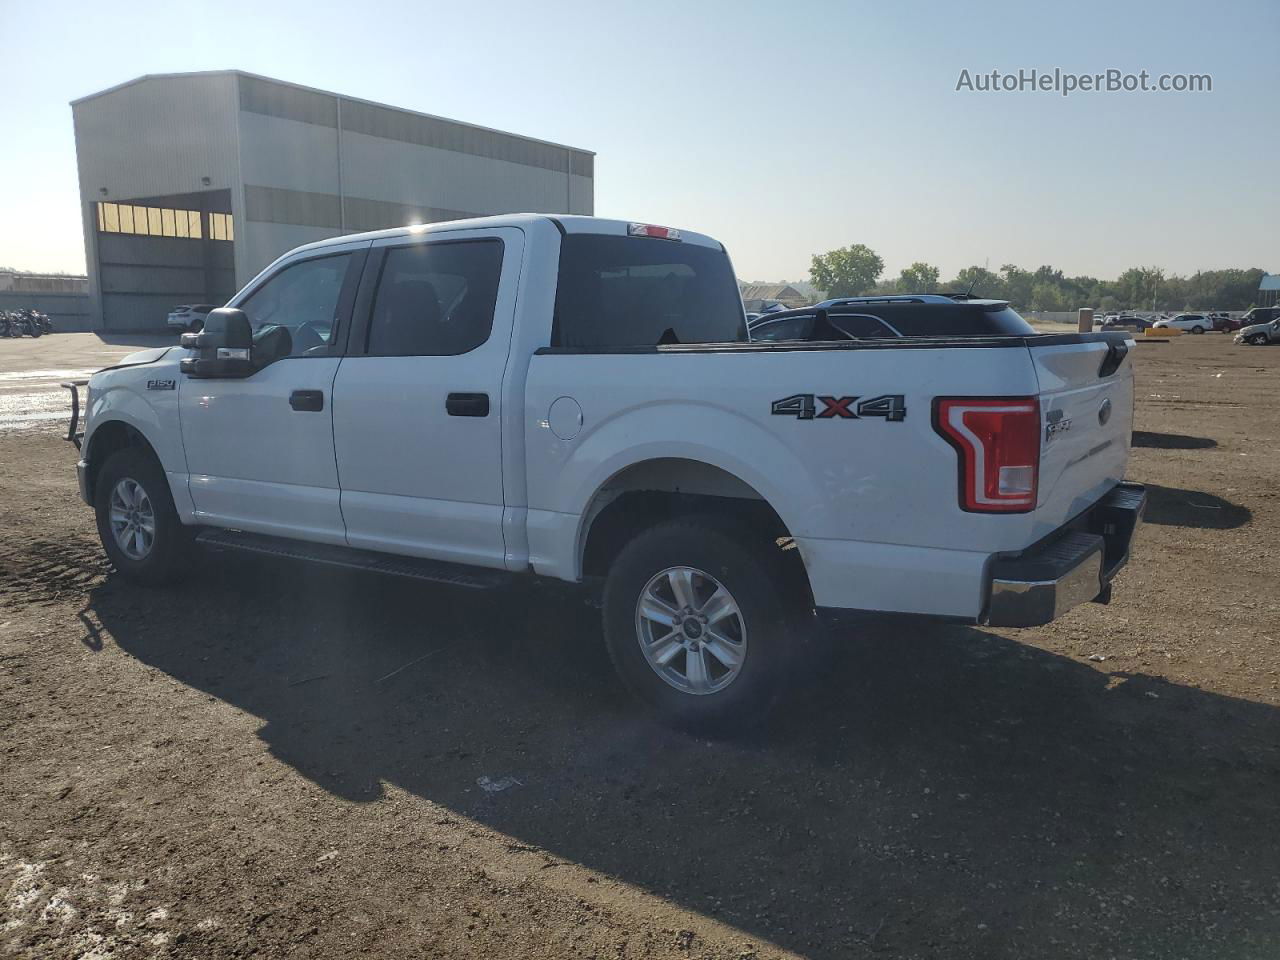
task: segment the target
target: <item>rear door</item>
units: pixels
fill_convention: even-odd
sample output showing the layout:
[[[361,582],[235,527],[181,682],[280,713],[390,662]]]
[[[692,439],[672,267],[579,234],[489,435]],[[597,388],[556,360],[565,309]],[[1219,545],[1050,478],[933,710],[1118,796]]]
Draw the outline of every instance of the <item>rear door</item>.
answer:
[[[375,243],[359,292],[351,343],[334,381],[333,428],[343,516],[350,546],[498,568],[504,567],[501,388],[510,346],[524,234],[511,227],[390,238]]]
[[[1032,339],[1029,349],[1039,384],[1042,425],[1039,494],[1032,540],[1038,539],[1086,509],[1124,477],[1131,441],[1134,388],[1131,355],[1134,343],[1114,334],[1088,334]]]

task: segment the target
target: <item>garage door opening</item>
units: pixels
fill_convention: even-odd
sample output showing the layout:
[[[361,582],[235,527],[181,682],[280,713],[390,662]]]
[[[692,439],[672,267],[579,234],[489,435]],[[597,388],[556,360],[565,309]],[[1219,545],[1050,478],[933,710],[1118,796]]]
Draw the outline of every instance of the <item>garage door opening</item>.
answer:
[[[235,228],[231,213],[229,189],[168,196],[96,202],[97,253],[104,329],[114,332],[164,330],[168,314],[175,306],[186,304],[224,304],[235,292],[234,257]]]

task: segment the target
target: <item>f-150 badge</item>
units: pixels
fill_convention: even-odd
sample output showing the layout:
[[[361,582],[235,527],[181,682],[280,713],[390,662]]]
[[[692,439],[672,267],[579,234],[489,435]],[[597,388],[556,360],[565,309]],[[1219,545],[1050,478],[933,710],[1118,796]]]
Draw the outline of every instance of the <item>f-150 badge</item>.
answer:
[[[1046,411],[1045,444],[1049,443],[1059,435],[1070,430],[1072,425],[1072,419],[1065,417],[1062,409]]]
[[[834,396],[807,394],[797,394],[773,402],[771,411],[773,415],[794,417],[799,420],[834,419],[861,419],[879,417],[889,422],[899,422],[905,419],[906,409],[903,395],[885,395],[864,399],[854,396]]]
[[[176,387],[176,381],[172,379],[166,379],[162,380],[147,380],[147,390],[174,390]]]

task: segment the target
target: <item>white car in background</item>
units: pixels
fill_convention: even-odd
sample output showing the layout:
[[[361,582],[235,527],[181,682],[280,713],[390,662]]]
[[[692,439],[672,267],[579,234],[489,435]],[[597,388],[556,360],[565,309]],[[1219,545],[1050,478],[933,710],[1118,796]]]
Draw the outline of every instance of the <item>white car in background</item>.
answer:
[[[1156,328],[1175,328],[1197,334],[1202,334],[1214,329],[1214,325],[1210,317],[1204,314],[1180,314],[1171,319],[1157,320],[1152,326]]]
[[[180,332],[198,332],[203,329],[205,318],[210,311],[216,309],[217,305],[211,304],[191,304],[175,306],[167,316],[167,326],[172,330],[176,330]]]

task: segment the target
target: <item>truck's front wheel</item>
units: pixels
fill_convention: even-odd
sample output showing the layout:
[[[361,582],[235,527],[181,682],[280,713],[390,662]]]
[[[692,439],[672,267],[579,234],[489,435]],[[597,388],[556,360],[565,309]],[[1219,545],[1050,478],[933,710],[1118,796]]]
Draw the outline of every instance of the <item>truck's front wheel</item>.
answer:
[[[604,593],[604,623],[606,640],[612,660],[627,687],[666,721],[685,728],[724,735],[741,732],[764,719],[787,677],[795,652],[793,641],[794,618],[785,593],[792,580],[769,554],[714,523],[690,520],[669,522],[642,533],[624,547],[609,570]]]
[[[112,454],[102,466],[95,488],[95,508],[98,531],[105,550],[116,569],[130,579],[148,585],[157,585],[174,581],[186,573],[191,534],[179,521],[163,469],[150,452],[136,447],[127,447]]]

